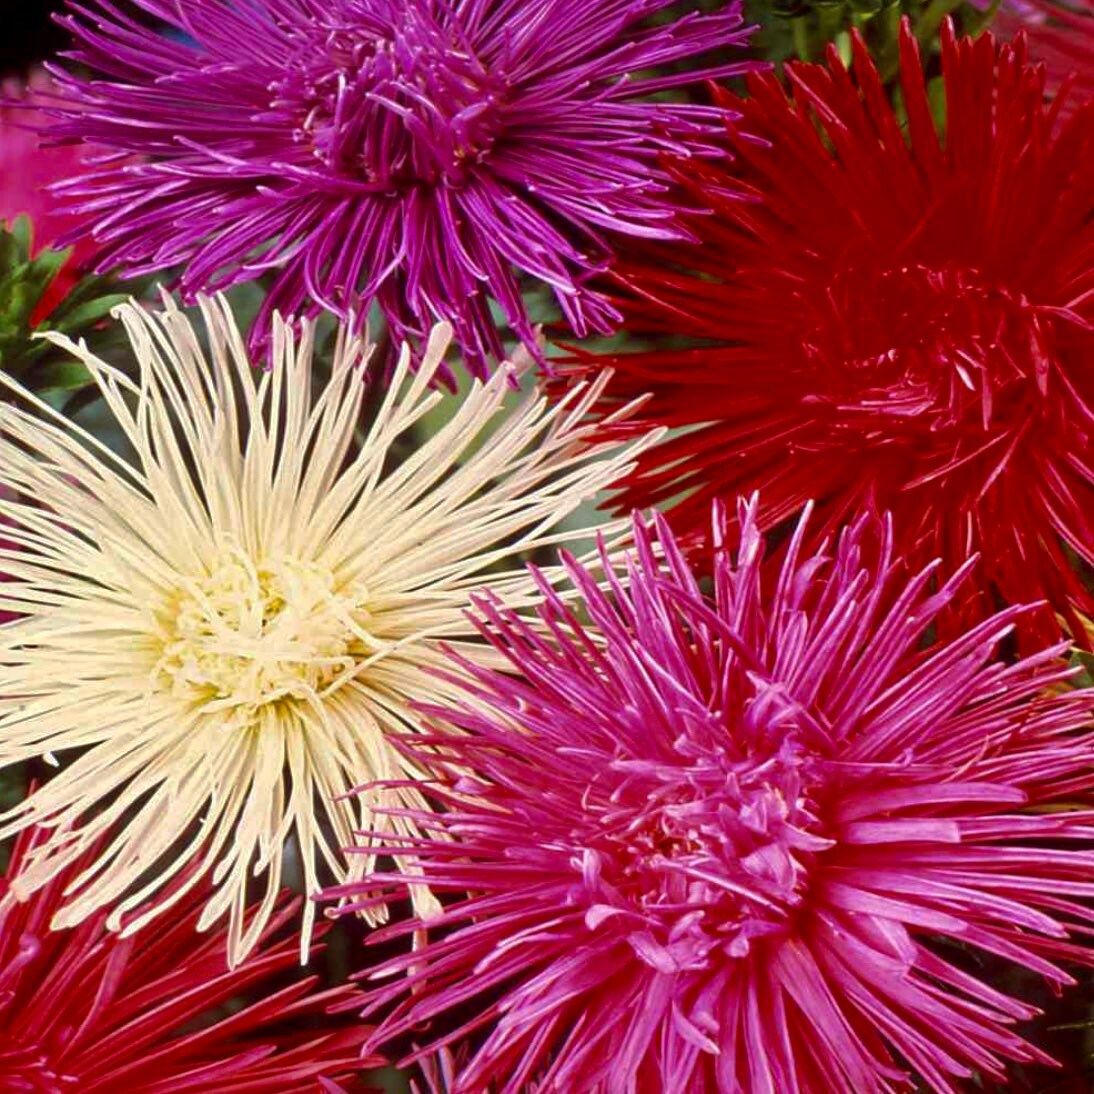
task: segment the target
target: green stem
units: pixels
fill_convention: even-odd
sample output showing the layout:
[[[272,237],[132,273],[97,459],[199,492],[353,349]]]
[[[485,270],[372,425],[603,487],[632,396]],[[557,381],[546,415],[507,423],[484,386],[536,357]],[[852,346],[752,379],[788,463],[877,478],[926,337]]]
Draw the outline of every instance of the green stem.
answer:
[[[920,44],[925,44],[936,37],[943,19],[962,4],[964,0],[932,0],[917,24],[916,35]]]
[[[899,4],[894,3],[883,10],[880,16],[882,22],[883,38],[885,44],[884,49],[878,60],[878,66],[883,82],[887,83],[896,76],[899,68],[899,38],[902,12]]]
[[[994,20],[1001,4],[1001,0],[993,0],[989,8],[981,12],[974,13],[971,17],[967,17],[963,22],[964,28],[970,37],[977,37],[987,29]]]
[[[798,59],[806,61],[811,59],[808,24],[808,16],[794,16],[791,21],[791,29],[793,48]]]
[[[844,29],[845,13],[842,5],[835,2],[817,6],[819,29],[822,40],[826,42],[834,39],[839,32]]]

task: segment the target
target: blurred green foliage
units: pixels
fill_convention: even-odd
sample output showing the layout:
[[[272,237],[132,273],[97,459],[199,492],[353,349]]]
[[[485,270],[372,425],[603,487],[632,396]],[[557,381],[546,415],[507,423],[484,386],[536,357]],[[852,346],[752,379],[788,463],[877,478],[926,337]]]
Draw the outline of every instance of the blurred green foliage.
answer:
[[[921,47],[929,55],[936,50],[938,29],[949,14],[963,33],[978,34],[989,26],[1000,0],[982,8],[959,0],[745,0],[748,19],[760,27],[752,41],[756,54],[776,62],[791,60],[821,60],[831,43],[845,63],[850,61],[852,32],[857,30],[868,45],[884,78],[889,81],[897,75],[899,59],[898,37],[902,18],[908,15]]]

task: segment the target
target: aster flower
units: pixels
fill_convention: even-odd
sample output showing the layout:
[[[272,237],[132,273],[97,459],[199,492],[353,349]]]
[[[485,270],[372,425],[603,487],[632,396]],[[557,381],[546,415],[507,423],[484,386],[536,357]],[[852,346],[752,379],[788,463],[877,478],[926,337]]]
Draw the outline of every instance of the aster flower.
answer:
[[[50,189],[51,184],[70,179],[80,173],[88,149],[83,147],[43,145],[37,132],[47,121],[40,106],[56,96],[53,82],[45,71],[33,72],[26,82],[12,78],[0,82],[0,227],[13,228],[18,217],[27,216],[31,223],[34,252],[58,248],[59,240],[64,237],[74,244],[71,254],[44,287],[30,317],[33,325],[48,315],[76,284],[95,252],[94,244],[81,228],[85,220]]]
[[[372,1046],[424,1029],[430,1054],[473,1034],[470,1054],[451,1090],[729,1091],[867,1094],[905,1088],[913,1072],[931,1090],[948,1093],[973,1072],[1002,1078],[1007,1060],[1048,1062],[1010,1027],[1036,1010],[983,979],[955,946],[1031,970],[1058,988],[1072,982],[1061,961],[1094,962],[1094,951],[1073,938],[1094,923],[1094,813],[1053,809],[1090,780],[1092,690],[1047,690],[1070,675],[1060,645],[1010,665],[992,658],[1023,609],[1009,608],[953,641],[923,647],[921,640],[968,574],[968,566],[944,582],[933,565],[912,576],[894,551],[891,524],[865,514],[828,549],[808,556],[806,519],[797,526],[779,573],[765,577],[755,502],[738,510],[741,544],[735,563],[724,549],[725,514],[716,514],[713,597],[706,596],[662,518],[635,521],[635,550],[623,565],[602,554],[600,570],[566,561],[578,603],[541,581],[540,630],[496,602],[479,602],[479,628],[508,662],[509,673],[453,662],[476,679],[473,699],[431,711],[438,726],[467,734],[438,736],[448,760],[426,795],[445,810],[416,816],[424,837],[390,841],[390,851],[416,855],[421,878],[382,874],[350,889],[362,910],[420,883],[453,895],[441,913],[377,931],[376,941],[420,931],[413,951],[380,965],[370,976],[406,975],[371,992],[370,1007],[383,1016]],[[438,1018],[451,1010],[463,1022],[446,1034]]]
[[[517,335],[534,351],[535,335],[520,295],[518,271],[549,285],[574,331],[607,330],[615,314],[584,280],[605,264],[613,234],[679,239],[660,154],[701,152],[720,115],[712,107],[650,99],[655,93],[742,71],[742,61],[691,62],[710,51],[741,45],[748,39],[737,1],[717,13],[649,21],[671,7],[671,0],[399,0],[137,0],[136,7],[177,33],[147,27],[103,0],[87,0],[62,20],[77,42],[69,56],[92,74],[56,73],[72,102],[57,109],[52,134],[147,157],[139,166],[104,165],[63,189],[75,207],[95,217],[104,260],[135,274],[180,265],[183,293],[227,286],[266,270],[276,271],[266,308],[294,314],[328,309],[362,316],[376,303],[398,339],[422,337],[436,319],[450,320],[468,362],[479,375],[502,348],[489,307],[496,302]]]
[[[991,37],[958,40],[947,23],[942,34],[946,138],[936,135],[913,34],[905,24],[901,83],[909,124],[899,125],[864,46],[856,37],[852,73],[831,53],[827,65],[787,65],[790,95],[773,75],[752,76],[746,98],[725,97],[726,108],[743,116],[729,133],[736,158],[731,170],[691,165],[682,176],[716,211],[700,223],[701,246],[636,253],[620,272],[629,331],[654,343],[650,349],[599,358],[583,354],[578,371],[615,366],[610,399],[650,392],[643,419],[678,428],[673,440],[644,457],[619,496],[621,508],[680,500],[669,514],[678,532],[703,536],[711,498],[759,489],[765,529],[792,517],[813,497],[824,517],[813,526],[815,543],[866,503],[892,511],[902,547],[919,563],[941,556],[952,570],[974,549],[984,557],[977,574],[982,594],[968,609],[982,615],[998,605],[1045,598],[1080,635],[1076,609],[1091,614],[1094,600],[1069,563],[1064,544],[1087,564],[1094,563],[1094,375],[1089,366],[1094,350],[1094,106],[1088,103],[1063,120],[1043,100],[1043,71],[1028,61],[1022,41],[998,47]],[[1030,622],[1048,642],[1058,623],[1047,608]]]
[[[278,986],[297,958],[291,930],[284,929],[296,914],[290,899],[282,899],[253,958],[244,969],[228,971],[224,963],[224,939],[217,931],[202,939],[193,933],[202,902],[192,893],[183,901],[169,927],[137,942],[106,932],[102,913],[71,929],[52,931],[49,920],[63,903],[63,887],[72,876],[60,875],[26,903],[11,899],[9,879],[0,879],[0,1088],[8,1092],[164,1094],[183,1090],[212,1094],[339,1090],[334,1081],[351,1077],[369,1063],[359,1055],[363,1032],[332,1024],[326,1009],[354,994],[344,987],[316,993],[314,976]],[[24,831],[17,839],[9,875],[48,835],[41,829]],[[237,998],[260,990],[268,993],[260,1000],[238,1008]],[[317,1031],[300,1027],[310,1019],[322,1020]],[[231,1004],[234,1009],[212,1022],[217,1009]],[[298,1028],[291,1033],[278,1024],[291,1022]]]
[[[209,874],[215,884],[200,921],[203,928],[227,914],[229,954],[236,963],[255,945],[275,905],[286,839],[294,840],[308,893],[318,891],[320,869],[349,877],[341,851],[368,817],[368,805],[338,797],[366,780],[413,779],[419,769],[388,745],[388,733],[414,728],[409,701],[444,698],[453,690],[430,671],[443,661],[437,638],[455,639],[472,659],[491,654],[461,638],[475,634],[462,614],[469,594],[487,589],[518,605],[533,588],[524,570],[509,565],[525,551],[585,537],[586,529],[563,520],[627,465],[636,449],[598,440],[585,417],[596,386],[557,408],[535,393],[506,410],[513,370],[474,384],[447,422],[411,453],[398,454],[415,424],[444,396],[428,390],[451,336],[444,325],[434,329],[416,375],[406,348],[367,426],[362,426],[364,349],[342,331],[328,380],[312,391],[312,330],[295,343],[286,324],[275,320],[269,372],[253,372],[225,301],[202,303],[209,356],[185,315],[169,302],[162,316],[128,304],[119,309],[140,370],[135,382],[73,343],[54,335],[87,367],[134,459],[126,463],[83,430],[8,380],[25,405],[0,404],[0,482],[21,500],[0,500],[14,550],[0,549],[0,562],[13,579],[0,586],[0,606],[21,616],[0,630],[0,768],[45,755],[63,759],[57,775],[0,818],[0,839],[36,823],[52,830],[30,853],[12,888],[23,899],[97,847],[90,863],[73,874],[53,921],[62,928],[110,907],[109,927],[132,933],[176,904]],[[421,800],[409,785],[379,796],[389,803]],[[248,912],[248,885],[265,893]],[[306,904],[304,947],[315,910]]]

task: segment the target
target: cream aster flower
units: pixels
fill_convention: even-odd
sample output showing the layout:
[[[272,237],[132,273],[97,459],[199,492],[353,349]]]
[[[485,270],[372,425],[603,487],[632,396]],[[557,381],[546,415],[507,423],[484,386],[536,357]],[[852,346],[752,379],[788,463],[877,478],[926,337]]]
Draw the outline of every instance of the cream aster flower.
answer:
[[[401,461],[392,449],[443,395],[429,388],[452,334],[438,325],[416,372],[405,349],[372,421],[361,425],[368,349],[342,332],[328,382],[313,390],[311,328],[296,342],[286,324],[275,320],[269,371],[253,371],[226,302],[218,298],[201,306],[211,352],[207,357],[188,318],[170,302],[159,316],[129,304],[118,309],[140,366],[138,383],[60,336],[51,337],[86,364],[133,453],[127,461],[21,388],[19,403],[0,406],[0,483],[22,500],[0,502],[14,547],[0,551],[10,581],[0,585],[0,606],[22,616],[0,629],[0,766],[56,754],[61,770],[0,820],[0,838],[37,823],[53,828],[14,883],[16,896],[27,897],[95,845],[94,864],[77,875],[54,925],[67,927],[108,906],[111,928],[132,933],[165,912],[210,871],[216,884],[199,926],[229,916],[229,959],[236,964],[252,949],[275,903],[287,840],[294,835],[307,890],[318,892],[323,863],[338,881],[363,875],[368,857],[346,860],[340,851],[365,824],[406,832],[410,821],[368,813],[378,799],[341,797],[362,782],[417,776],[387,740],[416,727],[411,702],[445,702],[457,687],[432,673],[446,663],[437,646],[444,639],[481,663],[494,660],[462,615],[472,593],[491,591],[515,607],[535,599],[519,553],[587,536],[560,526],[575,508],[624,472],[648,437],[626,445],[602,441],[584,418],[601,385],[595,383],[553,406],[534,393],[510,408],[512,366],[473,386],[446,423]],[[412,784],[382,804],[423,805]],[[247,919],[248,891],[265,894],[258,911]],[[304,953],[315,912],[309,901],[302,932]]]

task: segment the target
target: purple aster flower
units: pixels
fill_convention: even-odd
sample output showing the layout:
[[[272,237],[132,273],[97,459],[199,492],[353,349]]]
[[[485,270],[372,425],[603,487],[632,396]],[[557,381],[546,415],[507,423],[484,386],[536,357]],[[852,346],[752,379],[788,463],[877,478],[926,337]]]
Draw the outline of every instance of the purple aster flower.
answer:
[[[362,316],[376,303],[398,340],[422,337],[439,317],[452,322],[470,367],[479,374],[503,351],[490,309],[496,303],[519,338],[534,347],[535,333],[521,297],[521,271],[550,286],[574,332],[608,331],[618,315],[585,281],[609,261],[612,234],[680,239],[661,154],[703,154],[723,117],[714,107],[653,99],[654,94],[752,67],[726,53],[748,40],[738,2],[721,11],[652,22],[673,0],[172,0],[134,0],[135,7],[166,25],[154,30],[106,0],[85,0],[61,20],[77,41],[68,57],[91,72],[56,72],[71,103],[58,103],[50,135],[141,156],[141,163],[105,162],[62,189],[76,208],[95,215],[103,262],[137,274],[180,265],[183,293],[222,288],[268,270],[278,271],[264,311],[312,315],[321,308]],[[254,329],[269,328],[265,313]]]
[[[635,521],[635,553],[620,564],[601,552],[600,572],[566,560],[577,601],[541,583],[542,604],[535,624],[489,601],[478,605],[481,632],[501,656],[506,672],[460,663],[477,681],[464,705],[430,711],[440,733],[429,757],[419,739],[406,748],[441,771],[432,795],[444,812],[413,815],[427,836],[388,844],[389,851],[416,859],[421,879],[384,875],[349,890],[359,909],[400,897],[409,883],[453,894],[442,913],[375,933],[377,941],[420,931],[414,951],[381,964],[371,975],[406,974],[372,993],[369,1010],[382,1018],[372,1047],[406,1036],[429,1040],[421,1052],[437,1060],[451,1043],[469,1050],[452,1083],[453,1091],[748,1091],[754,1094],[871,1094],[919,1083],[946,1092],[973,1073],[1001,1079],[1008,1061],[1050,1062],[1011,1027],[1037,1012],[975,971],[985,958],[1025,968],[1059,988],[1072,982],[1062,962],[1094,963],[1084,939],[1094,918],[1094,813],[1063,806],[1090,778],[1094,692],[1055,687],[1070,674],[1058,646],[1010,664],[995,655],[1023,608],[1010,608],[952,641],[930,645],[923,639],[972,564],[944,582],[934,565],[912,576],[894,554],[889,522],[864,515],[828,549],[806,558],[804,520],[786,548],[780,572],[765,569],[755,501],[740,508],[741,545],[735,562],[724,549],[725,515],[716,513],[713,595],[708,597],[662,521]]]

